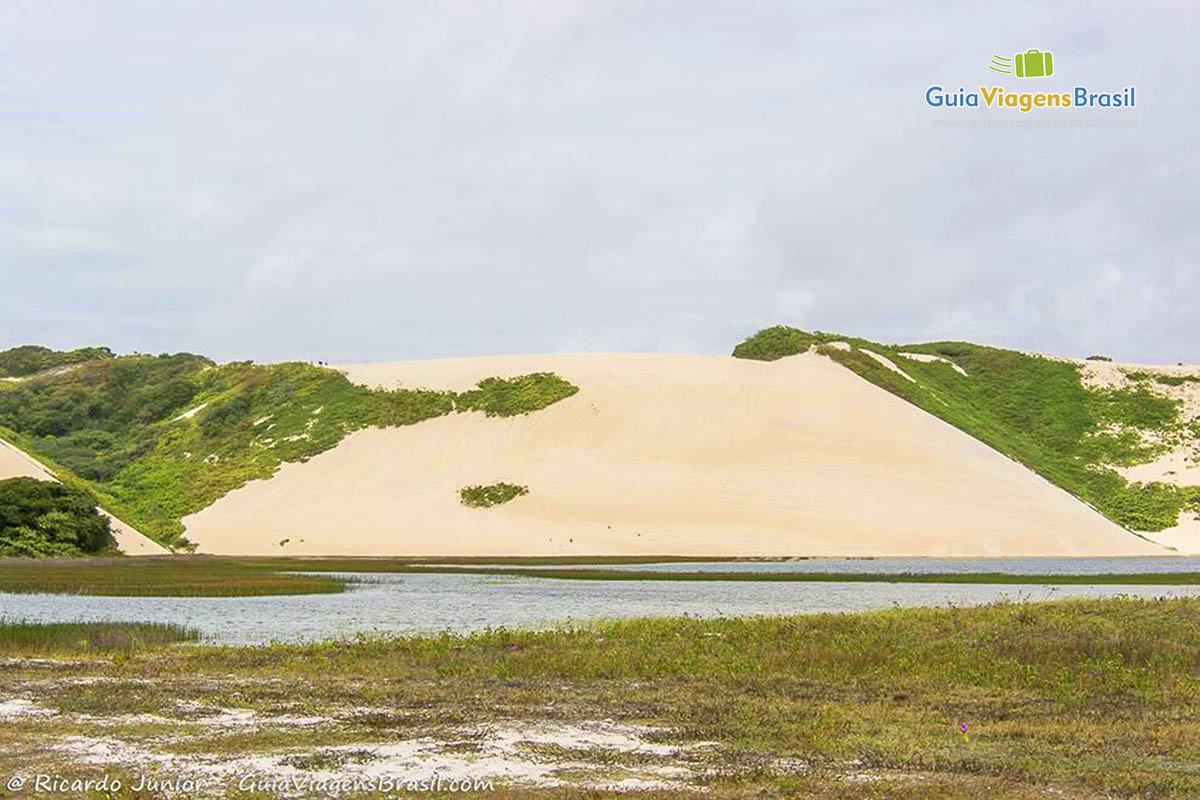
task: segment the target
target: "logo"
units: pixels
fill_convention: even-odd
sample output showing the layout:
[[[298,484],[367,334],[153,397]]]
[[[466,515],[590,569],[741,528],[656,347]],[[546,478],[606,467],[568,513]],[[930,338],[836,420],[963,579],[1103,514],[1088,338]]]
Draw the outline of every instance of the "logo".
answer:
[[[1074,85],[1069,91],[1039,92],[1011,91],[1001,86],[979,86],[977,91],[960,86],[958,90],[947,90],[941,85],[933,85],[926,90],[925,99],[928,106],[936,108],[983,108],[1001,110],[1013,110],[1023,114],[1042,109],[1096,109],[1133,108],[1136,104],[1136,87],[1132,85],[1117,89],[1096,92],[1083,85]],[[1051,51],[1033,48],[1016,54],[1012,57],[993,55],[988,65],[988,70],[1022,79],[1051,77],[1055,75],[1055,60]]]
[[[988,68],[996,72],[1014,74],[1019,78],[1049,77],[1053,75],[1054,69],[1053,55],[1048,51],[1040,51],[1036,49],[1030,49],[1024,53],[1018,53],[1012,58],[994,55]]]

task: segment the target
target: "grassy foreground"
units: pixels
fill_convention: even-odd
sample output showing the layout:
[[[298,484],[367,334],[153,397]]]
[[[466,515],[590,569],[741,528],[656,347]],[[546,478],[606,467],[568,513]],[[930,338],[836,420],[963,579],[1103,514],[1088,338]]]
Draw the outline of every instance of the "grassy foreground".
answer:
[[[603,788],[606,780],[677,770],[661,797],[1000,798],[1200,797],[1200,600],[1080,601],[958,609],[919,609],[785,618],[631,620],[550,632],[491,631],[484,634],[251,648],[201,646],[136,651],[118,660],[0,666],[0,699],[19,697],[36,711],[0,724],[0,776],[46,771],[69,776],[132,775],[169,755],[176,771],[203,770],[255,754],[306,769],[324,768],[351,775],[386,757],[386,746],[419,740],[443,743],[448,754],[477,753],[511,725],[581,725],[593,720],[652,727],[653,748],[624,751],[599,746],[526,743],[531,763],[570,763],[556,776],[567,784],[559,789],[497,779],[494,794],[503,797],[629,797]],[[86,764],[72,755],[71,741],[105,741],[113,762]],[[232,728],[204,722],[232,710],[257,716],[257,725]],[[218,782],[209,786],[216,795],[263,797]],[[49,644],[25,655],[55,655]]]

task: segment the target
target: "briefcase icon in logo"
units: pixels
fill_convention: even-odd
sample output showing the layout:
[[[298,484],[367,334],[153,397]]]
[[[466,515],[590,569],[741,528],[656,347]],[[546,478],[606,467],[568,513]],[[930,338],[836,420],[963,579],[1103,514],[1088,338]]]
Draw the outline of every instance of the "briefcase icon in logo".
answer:
[[[1015,54],[1015,73],[1018,78],[1047,77],[1053,75],[1053,62],[1052,53],[1048,51],[1043,52],[1036,49],[1031,49],[1026,52]]]

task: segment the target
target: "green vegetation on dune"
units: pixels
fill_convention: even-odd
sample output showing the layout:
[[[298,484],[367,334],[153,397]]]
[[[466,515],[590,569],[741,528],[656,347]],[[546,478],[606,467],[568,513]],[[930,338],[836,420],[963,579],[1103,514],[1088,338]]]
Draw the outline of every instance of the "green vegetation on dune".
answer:
[[[98,512],[95,499],[90,493],[77,487],[25,477],[0,480],[0,557],[68,557],[94,553],[110,548],[112,544],[109,520]]]
[[[475,389],[457,394],[454,400],[458,411],[482,411],[488,416],[513,416],[539,410],[575,394],[579,389],[551,372],[525,375],[510,379],[488,378],[480,381]]]
[[[66,373],[36,376],[7,387],[0,385],[0,424],[22,436],[33,451],[84,480],[104,482],[155,448],[159,436],[154,424],[185,409],[200,388],[196,377],[213,363],[190,353],[165,356],[135,356],[88,362]]]
[[[1179,435],[1187,423],[1180,418],[1178,401],[1154,393],[1141,386],[1123,390],[1088,388],[1082,384],[1080,367],[1076,363],[962,342],[938,342],[908,345],[886,345],[852,337],[778,326],[761,331],[733,349],[736,357],[770,361],[800,353],[812,347],[871,382],[951,424],[1024,465],[1088,503],[1114,521],[1133,531],[1158,531],[1176,525],[1182,510],[1200,502],[1200,489],[1163,483],[1131,484],[1111,468],[1148,462],[1166,450],[1163,442]],[[926,354],[950,361],[968,373],[963,376],[948,363],[904,358],[903,353]],[[889,359],[915,380],[909,381],[863,351],[868,350]],[[846,342],[851,349],[830,346],[835,342]]]
[[[528,487],[500,482],[495,484],[485,485],[475,485],[462,488],[459,493],[462,504],[474,508],[484,508],[505,503],[528,493]]]
[[[73,365],[95,360],[114,358],[113,352],[105,347],[82,348],[70,351],[58,351],[35,345],[26,345],[0,352],[0,378],[9,377],[23,377],[54,368]]]
[[[271,477],[282,463],[306,460],[337,445],[348,433],[364,428],[406,425],[456,412],[481,411],[489,416],[511,416],[539,410],[578,391],[576,387],[554,374],[542,373],[506,378],[487,378],[467,392],[413,389],[377,390],[354,384],[336,370],[299,363],[264,365],[242,362],[217,365],[202,356],[177,354],[156,356],[127,356],[89,361],[69,371],[34,375],[22,381],[0,383],[0,433],[43,460],[62,480],[90,487],[104,507],[152,538],[169,545],[183,545],[181,520],[249,481]]]

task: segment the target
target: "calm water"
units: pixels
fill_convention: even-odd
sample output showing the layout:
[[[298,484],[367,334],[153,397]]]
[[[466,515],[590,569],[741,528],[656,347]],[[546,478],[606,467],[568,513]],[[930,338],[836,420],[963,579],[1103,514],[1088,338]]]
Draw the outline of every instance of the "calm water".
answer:
[[[458,575],[354,575],[368,582],[345,594],[250,598],[154,598],[0,594],[0,618],[39,621],[152,621],[177,623],[199,628],[210,641],[244,644],[350,637],[360,633],[467,632],[490,627],[542,627],[568,622],[632,616],[692,615],[700,617],[854,611],[899,606],[972,605],[1001,600],[1040,601],[1066,597],[1159,596],[1200,596],[1200,585],[1183,587],[996,585],[848,583],[653,582],[579,581]],[[1048,572],[1072,573],[1178,571],[1200,569],[1200,558],[1163,558],[1155,559],[873,559],[821,559],[782,563],[691,564],[654,567],[661,569],[911,572],[961,571]]]

